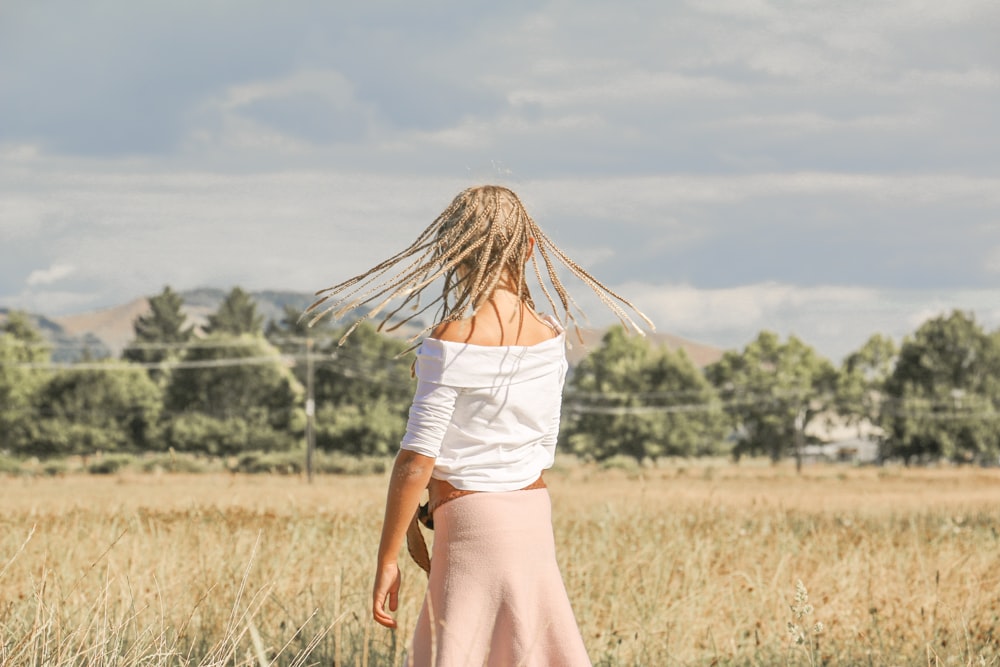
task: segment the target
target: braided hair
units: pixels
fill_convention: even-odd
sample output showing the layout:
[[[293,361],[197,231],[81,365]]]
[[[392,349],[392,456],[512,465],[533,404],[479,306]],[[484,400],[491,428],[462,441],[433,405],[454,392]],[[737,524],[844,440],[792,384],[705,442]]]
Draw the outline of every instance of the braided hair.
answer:
[[[561,309],[546,284],[537,258],[532,251],[534,242],[543,261],[547,278],[560,304],[566,326],[571,322],[579,336],[579,326],[573,310],[583,314],[556,274],[554,260],[558,260],[575,276],[592,289],[626,327],[643,334],[642,330],[622,306],[626,306],[652,330],[654,324],[630,302],[601,283],[571,259],[549,239],[528,214],[518,196],[508,188],[494,185],[467,188],[405,249],[353,278],[316,292],[317,299],[302,316],[311,315],[310,327],[329,313],[337,320],[362,306],[370,305],[371,309],[352,324],[340,339],[341,346],[362,322],[381,317],[378,329],[394,330],[435,306],[439,306],[434,323],[415,334],[414,340],[439,324],[466,318],[491,296],[498,285],[508,286],[534,310],[534,304],[526,280],[526,261],[530,258],[537,283],[554,312]],[[424,288],[443,278],[442,293],[424,307],[419,306]],[[403,299],[398,305],[387,311],[396,299]],[[408,314],[399,316],[409,306]]]

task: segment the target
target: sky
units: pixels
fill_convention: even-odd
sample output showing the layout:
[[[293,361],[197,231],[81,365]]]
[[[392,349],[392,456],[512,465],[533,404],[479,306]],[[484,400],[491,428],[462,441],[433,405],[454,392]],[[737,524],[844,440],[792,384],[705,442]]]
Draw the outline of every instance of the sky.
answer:
[[[205,287],[314,291],[360,272],[407,245],[466,186],[492,181],[515,189],[546,234],[597,277],[632,300],[664,331],[721,347],[742,348],[765,329],[799,337],[836,363],[877,331],[900,340],[928,318],[962,308],[989,331],[1000,327],[1000,4],[993,0],[686,1],[380,2],[213,0],[4,0],[0,5],[0,305],[57,317],[112,306],[163,290]],[[614,321],[580,284],[571,288],[596,326]]]

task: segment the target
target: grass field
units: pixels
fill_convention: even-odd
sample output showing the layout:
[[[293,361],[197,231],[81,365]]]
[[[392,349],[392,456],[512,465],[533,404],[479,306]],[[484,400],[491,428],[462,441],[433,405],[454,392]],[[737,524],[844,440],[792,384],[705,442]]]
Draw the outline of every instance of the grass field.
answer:
[[[599,665],[1000,665],[1000,472],[992,470],[810,467],[799,477],[787,466],[675,463],[641,471],[604,470],[577,464],[549,474],[560,564],[592,660]],[[370,583],[386,478],[320,476],[310,485],[296,476],[127,474],[0,479],[0,665],[399,665],[419,608],[424,574],[406,561],[397,634],[372,624],[368,615]]]

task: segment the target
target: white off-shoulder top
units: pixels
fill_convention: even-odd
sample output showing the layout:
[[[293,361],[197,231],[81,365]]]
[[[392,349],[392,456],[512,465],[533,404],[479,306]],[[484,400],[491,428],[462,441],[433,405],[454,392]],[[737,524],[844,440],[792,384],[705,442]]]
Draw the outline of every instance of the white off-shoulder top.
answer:
[[[418,383],[401,448],[436,459],[432,477],[449,482],[458,489],[474,491],[512,491],[528,485],[553,464],[560,419],[561,397],[566,374],[565,334],[554,318],[542,317],[559,332],[556,337],[530,346],[484,346],[426,338],[418,348],[415,371]]]

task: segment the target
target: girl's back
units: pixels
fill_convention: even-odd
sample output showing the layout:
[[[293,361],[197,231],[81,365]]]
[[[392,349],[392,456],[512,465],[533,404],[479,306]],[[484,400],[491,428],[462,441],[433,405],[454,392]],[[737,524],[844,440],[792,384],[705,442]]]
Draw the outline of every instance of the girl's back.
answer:
[[[478,309],[473,316],[462,320],[443,323],[434,330],[432,337],[441,340],[487,346],[531,346],[555,337],[558,333],[551,325],[543,320],[523,301],[519,299],[511,292],[503,290],[496,290],[486,303]]]

